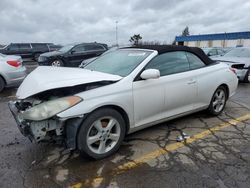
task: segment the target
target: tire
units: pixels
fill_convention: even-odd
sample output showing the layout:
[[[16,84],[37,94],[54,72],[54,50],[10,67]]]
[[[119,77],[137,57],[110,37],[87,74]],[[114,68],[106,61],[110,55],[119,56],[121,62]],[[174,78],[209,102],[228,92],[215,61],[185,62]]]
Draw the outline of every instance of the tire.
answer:
[[[58,67],[63,67],[64,65],[62,61],[63,60],[58,59],[54,60],[51,64],[51,66]]]
[[[228,93],[227,92],[225,87],[223,86],[219,86],[214,93],[209,106],[208,108],[208,112],[212,115],[216,116],[220,114],[221,114],[225,107],[227,100]]]
[[[5,87],[5,83],[4,79],[0,76],[0,92],[3,91],[4,87]]]
[[[77,142],[78,150],[80,151],[81,155],[85,157],[89,157],[95,159],[102,159],[111,155],[115,153],[119,148],[125,136],[126,129],[125,126],[125,122],[121,114],[115,110],[110,108],[104,108],[95,111],[92,113],[85,119],[80,128],[77,137]]]
[[[250,82],[250,67],[249,67],[244,79],[243,82],[248,83]]]

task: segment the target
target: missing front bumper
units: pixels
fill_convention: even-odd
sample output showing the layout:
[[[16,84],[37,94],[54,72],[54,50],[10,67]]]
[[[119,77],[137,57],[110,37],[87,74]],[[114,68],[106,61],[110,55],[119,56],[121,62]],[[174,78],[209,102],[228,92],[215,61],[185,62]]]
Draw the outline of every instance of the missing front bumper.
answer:
[[[19,115],[20,113],[17,107],[16,106],[16,102],[10,101],[8,104],[10,110],[17,124],[17,126],[21,133],[32,141],[37,142],[43,141],[56,140],[60,139],[63,135],[64,129],[64,121],[62,121],[54,119],[45,120],[41,121],[30,121],[22,120]]]

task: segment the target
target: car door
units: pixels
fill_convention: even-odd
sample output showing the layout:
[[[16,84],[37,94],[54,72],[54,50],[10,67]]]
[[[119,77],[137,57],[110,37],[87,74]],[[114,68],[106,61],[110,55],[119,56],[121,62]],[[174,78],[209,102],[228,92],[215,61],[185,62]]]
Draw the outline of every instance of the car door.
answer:
[[[28,43],[23,43],[23,44],[21,43],[17,45],[19,46],[19,52],[22,57],[25,58],[32,58],[33,56],[33,52],[30,44]]]
[[[6,49],[5,54],[10,55],[20,55],[19,52],[19,46],[16,44],[10,44],[10,45],[6,47]]]
[[[87,59],[91,58],[96,57],[102,54],[105,50],[101,45],[97,44],[87,44],[85,45],[86,53],[84,57],[86,59]]]
[[[214,91],[210,88],[214,88],[214,84],[216,83],[216,76],[212,76],[212,75],[216,75],[213,66],[206,66],[206,65],[199,57],[192,53],[186,52],[190,65],[190,69],[192,70],[192,73],[196,79],[197,84],[197,88],[196,97],[194,101],[194,108],[197,109],[205,107],[210,103],[211,97]]]
[[[78,45],[72,48],[68,53],[67,57],[66,57],[69,64],[69,66],[74,67],[75,67],[79,66],[82,61],[84,58],[86,54],[86,52],[85,45],[83,44],[79,44],[81,45]]]
[[[188,61],[185,52],[179,51],[175,52],[170,52],[159,55],[149,62],[145,69],[158,69],[161,75],[159,79],[149,80],[142,80],[134,81],[133,84],[134,110],[135,126],[138,126],[152,122],[163,120],[163,119],[190,111],[194,109],[194,102],[197,86],[195,77],[190,70]]]

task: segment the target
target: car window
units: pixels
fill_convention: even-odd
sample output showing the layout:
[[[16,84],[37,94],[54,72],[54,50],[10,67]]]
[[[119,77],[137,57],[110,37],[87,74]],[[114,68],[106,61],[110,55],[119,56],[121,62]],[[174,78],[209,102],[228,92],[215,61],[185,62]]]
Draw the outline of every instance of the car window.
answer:
[[[188,52],[186,52],[186,53],[189,63],[191,71],[192,69],[196,69],[204,67],[205,65],[204,63],[200,58],[193,54]]]
[[[156,57],[151,61],[149,63],[146,67],[145,69],[157,69],[160,71],[160,75],[163,76],[182,72],[190,70],[189,69],[189,63],[186,56],[185,52],[178,51],[180,52],[170,52],[159,55]]]
[[[30,44],[19,44],[19,48],[22,49],[31,49],[31,48]]]
[[[104,50],[104,49],[101,45],[95,44],[87,44],[86,46],[85,44],[85,49],[86,51],[99,50]]]
[[[217,55],[217,53],[216,49],[211,49],[209,52],[210,57],[211,56],[213,56]]]
[[[79,45],[75,47],[74,46],[73,51],[76,51],[74,52],[78,53],[86,51],[85,46],[83,45]]]
[[[218,55],[221,55],[225,53],[221,50],[219,49],[218,49],[217,48]]]
[[[16,44],[10,44],[8,47],[9,50],[19,50],[19,46]]]
[[[48,44],[31,44],[33,48],[41,48],[39,49],[44,48],[42,49],[47,48],[48,48],[47,45]]]

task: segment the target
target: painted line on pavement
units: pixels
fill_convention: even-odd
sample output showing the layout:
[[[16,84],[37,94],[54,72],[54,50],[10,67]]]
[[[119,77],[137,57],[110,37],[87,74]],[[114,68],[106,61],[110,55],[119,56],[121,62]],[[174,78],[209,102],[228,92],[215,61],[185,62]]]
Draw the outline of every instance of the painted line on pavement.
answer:
[[[245,115],[237,118],[220,124],[209,129],[192,136],[184,142],[179,142],[170,144],[163,148],[158,149],[153,151],[138,158],[130,162],[125,163],[121,165],[120,165],[108,174],[107,175],[111,177],[124,173],[129,170],[133,169],[156,158],[169,152],[174,151],[185,146],[186,144],[190,144],[194,142],[212,134],[218,131],[227,127],[236,125],[243,121],[249,120],[250,118],[250,113]],[[97,186],[101,184],[104,181],[105,177],[99,176],[101,177],[96,177],[92,179],[90,179],[84,180],[69,187],[70,188],[80,188],[93,186]]]

